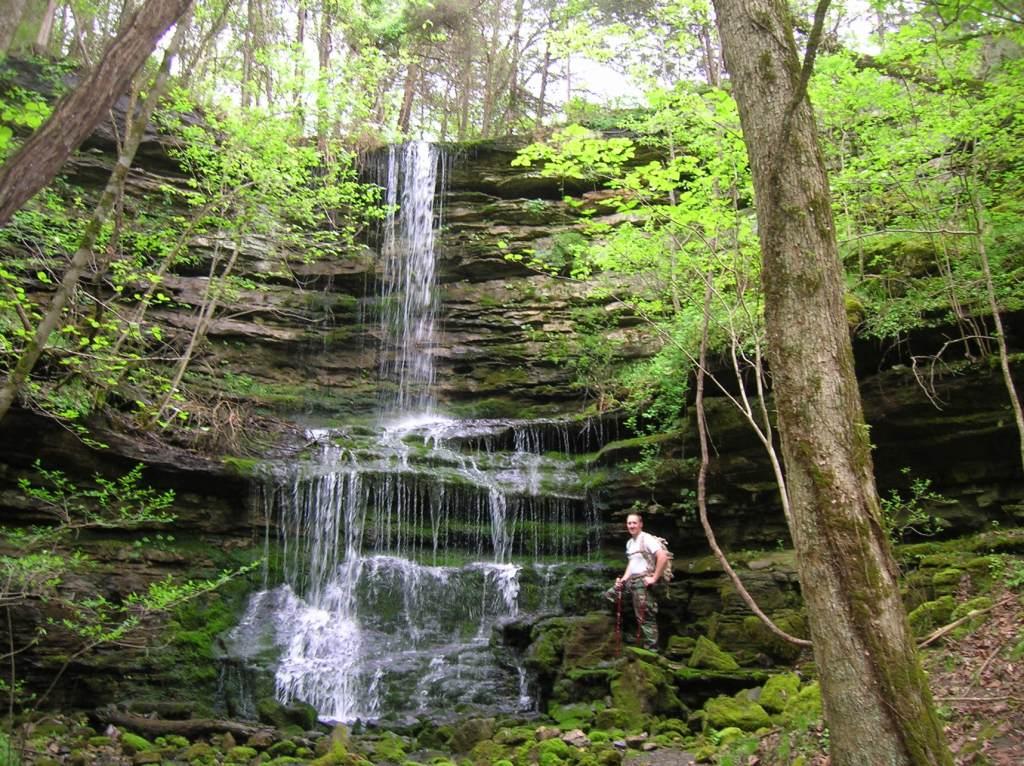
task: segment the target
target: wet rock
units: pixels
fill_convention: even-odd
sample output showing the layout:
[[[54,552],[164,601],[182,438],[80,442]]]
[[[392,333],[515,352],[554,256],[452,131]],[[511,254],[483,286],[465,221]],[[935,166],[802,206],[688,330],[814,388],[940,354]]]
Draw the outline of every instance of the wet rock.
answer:
[[[561,740],[572,747],[581,748],[587,747],[591,744],[588,736],[580,729],[572,729],[561,736]]]
[[[471,718],[456,725],[449,744],[453,752],[460,753],[468,752],[479,742],[493,737],[495,730],[495,718]]]

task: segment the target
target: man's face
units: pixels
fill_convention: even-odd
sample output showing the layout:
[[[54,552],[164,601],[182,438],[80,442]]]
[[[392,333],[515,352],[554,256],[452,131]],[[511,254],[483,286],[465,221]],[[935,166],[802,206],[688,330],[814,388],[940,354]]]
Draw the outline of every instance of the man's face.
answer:
[[[626,526],[627,530],[632,537],[636,537],[642,530],[643,524],[639,517],[632,515],[628,515],[626,522]]]

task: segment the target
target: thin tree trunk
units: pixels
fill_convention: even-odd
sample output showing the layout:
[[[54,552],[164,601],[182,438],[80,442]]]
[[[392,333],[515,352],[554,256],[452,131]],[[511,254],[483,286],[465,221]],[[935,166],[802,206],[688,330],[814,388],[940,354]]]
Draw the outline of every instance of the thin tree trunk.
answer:
[[[511,54],[510,71],[508,81],[508,98],[505,113],[505,124],[508,129],[516,122],[520,112],[520,70],[522,55],[522,26],[524,18],[524,0],[516,0],[514,13],[513,32],[511,44]]]
[[[806,88],[828,1],[820,0],[803,67],[798,56],[788,9],[782,0],[713,0],[725,57],[734,88],[754,180],[771,370],[793,520],[792,531],[830,733],[833,765],[936,766],[953,763],[916,652],[898,587],[897,571],[881,521],[867,429],[864,422],[845,316],[842,278],[825,169]]]
[[[293,75],[295,83],[293,93],[293,110],[297,127],[301,134],[305,121],[305,108],[304,104],[305,84],[304,69],[303,64],[306,33],[306,27],[309,11],[304,0],[299,3],[297,11],[296,44],[296,58]]]
[[[6,225],[12,215],[36,193],[53,179],[69,155],[84,141],[118,97],[126,91],[132,78],[154,49],[156,43],[166,30],[185,13],[193,0],[147,0],[146,4],[127,21],[121,32],[109,45],[99,63],[73,92],[57,103],[50,117],[0,170],[0,226]]]
[[[163,63],[140,111],[131,124],[125,143],[103,193],[83,234],[82,238],[57,291],[52,297],[44,315],[14,368],[0,389],[0,421],[5,416],[44,350],[51,334],[61,325],[63,312],[92,258],[94,245],[119,196],[151,116],[162,95],[170,76],[170,66],[183,37],[185,25],[181,24],[165,55]]]
[[[58,0],[49,0],[35,40],[35,49],[37,53],[41,55],[48,52],[58,4]]]
[[[1009,355],[1001,313],[995,291],[987,250],[984,239],[986,224],[985,211],[978,193],[976,183],[971,180],[969,189],[977,230],[976,238],[989,306],[995,327],[995,336],[1003,379],[1008,393],[1018,432],[1021,462],[1024,468],[1024,414],[1009,365]]]
[[[545,44],[542,68],[541,73],[541,81],[539,90],[536,122],[539,127],[542,123],[546,112],[546,94],[547,86],[550,74],[550,68],[552,60],[549,46]]]
[[[714,44],[712,28],[708,25],[702,24],[699,29],[698,36],[701,46],[702,53],[705,63],[708,84],[716,88],[720,86],[721,74],[720,58],[718,49]]]
[[[9,51],[21,22],[28,3],[27,0],[8,0],[6,11],[0,14],[0,55],[6,55]]]
[[[408,133],[411,122],[411,116],[414,100],[416,87],[419,76],[419,67],[414,59],[408,65],[404,82],[403,93],[403,99],[399,113],[398,124],[399,131],[404,134]]]
[[[323,7],[317,43],[318,53],[317,124],[317,145],[321,158],[326,158],[328,154],[329,144],[328,96],[329,70],[332,51],[332,41],[333,19],[330,8]]]
[[[757,616],[770,632],[782,640],[799,647],[811,647],[811,642],[805,639],[793,636],[780,629],[759,606],[751,595],[719,546],[707,513],[706,490],[706,480],[710,459],[708,447],[707,426],[704,404],[704,388],[710,318],[710,310],[713,288],[710,275],[705,275],[706,285],[701,340],[697,367],[695,407],[701,458],[697,479],[697,504],[701,525],[710,548],[741,598],[750,610]],[[744,384],[740,381],[741,391]]]
[[[241,248],[240,244],[236,241],[230,257],[222,272],[218,275],[216,270],[219,260],[216,256],[211,264],[209,279],[204,296],[204,301],[188,344],[177,363],[175,372],[164,396],[151,419],[151,423],[159,423],[179,388],[197,347],[205,337],[218,304],[216,288],[231,274]]]

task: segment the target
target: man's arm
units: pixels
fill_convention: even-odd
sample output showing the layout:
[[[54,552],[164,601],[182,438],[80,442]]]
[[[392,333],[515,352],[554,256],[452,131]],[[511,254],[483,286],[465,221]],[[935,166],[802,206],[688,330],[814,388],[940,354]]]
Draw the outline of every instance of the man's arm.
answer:
[[[620,586],[627,581],[628,577],[629,567],[628,562],[626,568],[623,573],[620,577],[616,578],[616,587]]]

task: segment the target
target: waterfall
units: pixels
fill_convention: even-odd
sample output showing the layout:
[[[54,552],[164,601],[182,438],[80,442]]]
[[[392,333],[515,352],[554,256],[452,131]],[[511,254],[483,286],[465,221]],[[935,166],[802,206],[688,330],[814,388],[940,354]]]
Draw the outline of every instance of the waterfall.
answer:
[[[268,574],[264,588],[251,598],[246,614],[225,641],[231,666],[265,667],[280,701],[302,700],[314,706],[325,721],[413,717],[435,710],[470,709],[511,712],[531,707],[525,671],[514,659],[497,657],[489,642],[495,623],[555,605],[562,563],[586,561],[596,546],[599,524],[572,459],[550,455],[589,449],[590,436],[559,421],[454,420],[440,414],[433,397],[436,300],[434,241],[438,168],[444,165],[435,146],[415,142],[388,152],[386,197],[389,208],[381,245],[379,422],[373,427],[312,430],[306,435],[313,448],[303,459],[268,463],[254,502],[267,521]]]
[[[382,388],[382,414],[389,416],[400,414],[431,415],[434,406],[431,388],[434,382],[433,349],[436,313],[435,255],[434,251],[435,205],[439,152],[434,145],[421,141],[407,143],[403,149],[391,146],[388,154],[386,199],[387,207],[382,251],[383,269],[381,280],[381,349],[380,378],[394,385],[392,390]]]

